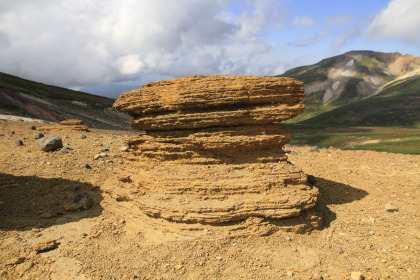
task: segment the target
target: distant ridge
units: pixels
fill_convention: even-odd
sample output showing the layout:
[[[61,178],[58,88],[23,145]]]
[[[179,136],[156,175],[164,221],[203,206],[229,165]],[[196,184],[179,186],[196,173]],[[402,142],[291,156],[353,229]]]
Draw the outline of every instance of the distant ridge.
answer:
[[[36,82],[20,78],[15,76],[0,72],[0,114],[6,114],[37,118],[46,120],[56,122],[66,119],[81,119],[90,127],[109,129],[129,129],[125,121],[131,119],[127,115],[116,112],[111,106],[115,100],[105,97],[90,94],[82,92]]]
[[[305,82],[305,102],[307,108],[305,112],[289,122],[324,124],[354,125],[391,126],[406,126],[413,127],[420,126],[420,57],[409,55],[402,55],[398,53],[383,53],[371,51],[352,51],[344,54],[325,59],[313,65],[298,67],[287,71],[283,74],[277,76],[292,77]]]

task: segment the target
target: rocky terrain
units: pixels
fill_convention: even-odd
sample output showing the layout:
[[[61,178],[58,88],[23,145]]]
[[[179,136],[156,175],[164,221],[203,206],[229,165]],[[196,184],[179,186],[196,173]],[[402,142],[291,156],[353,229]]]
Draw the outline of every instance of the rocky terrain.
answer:
[[[309,233],[300,234],[279,230],[263,236],[253,235],[231,238],[227,232],[219,231],[219,235],[212,238],[191,238],[194,226],[183,235],[178,224],[156,220],[152,223],[124,193],[115,193],[105,184],[119,175],[119,182],[130,182],[129,173],[135,165],[140,173],[160,167],[156,162],[144,160],[138,163],[137,157],[126,150],[126,141],[136,135],[132,133],[91,129],[87,132],[75,131],[70,127],[45,124],[9,121],[0,123],[0,239],[0,274],[2,279],[236,279],[327,279],[349,279],[352,272],[361,272],[366,279],[417,279],[420,272],[418,252],[419,246],[419,156],[383,153],[368,151],[345,151],[334,149],[318,149],[305,146],[286,146],[288,159],[298,168],[315,177],[320,196],[315,210],[324,216],[324,226]],[[38,149],[34,135],[41,132],[47,135],[57,135],[62,137],[64,149],[46,153]],[[85,210],[82,205],[74,202],[84,192],[92,201],[92,207]],[[248,225],[243,223],[246,232],[258,231],[258,218]],[[16,140],[22,140],[23,145],[17,146]],[[209,232],[215,226],[207,225]]]
[[[88,128],[78,120],[69,120],[60,124],[33,123],[18,121],[1,121],[0,126],[0,273],[1,279],[418,279],[420,272],[418,253],[419,243],[419,156],[360,151],[344,151],[333,148],[321,149],[316,147],[283,145],[292,137],[284,130],[269,124],[273,109],[256,121],[252,110],[279,106],[291,116],[301,111],[298,103],[302,84],[291,79],[278,79],[278,83],[289,86],[284,92],[282,106],[268,98],[257,97],[259,101],[250,106],[251,96],[269,96],[270,88],[258,87],[256,91],[236,87],[229,95],[220,94],[220,104],[231,102],[228,106],[218,104],[204,110],[214,124],[213,112],[248,112],[229,125],[205,126],[176,128],[170,115],[180,113],[184,116],[196,114],[197,99],[189,108],[181,108],[188,98],[176,105],[183,98],[149,100],[154,112],[146,112],[133,101],[129,107],[135,117],[131,124],[141,131],[140,121],[153,115],[157,122],[166,121],[166,130],[155,130],[151,119],[147,132],[110,131]],[[123,95],[116,106],[124,106],[140,96],[136,93]],[[188,81],[197,86],[195,92],[212,91],[211,82],[205,86]],[[248,92],[242,104],[227,98],[235,92],[239,101],[242,93]],[[298,98],[293,101],[287,95],[294,87]],[[236,142],[243,150],[237,154],[231,151]],[[263,144],[267,140],[279,143],[274,148]],[[146,92],[162,84],[145,87]],[[243,84],[259,84],[254,80]]]

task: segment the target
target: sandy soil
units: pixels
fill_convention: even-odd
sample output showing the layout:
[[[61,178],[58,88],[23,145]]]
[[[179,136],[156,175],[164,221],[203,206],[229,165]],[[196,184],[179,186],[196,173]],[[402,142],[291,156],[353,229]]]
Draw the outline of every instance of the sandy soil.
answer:
[[[289,146],[289,160],[307,174],[314,175],[321,194],[316,210],[324,216],[324,227],[307,234],[278,231],[266,236],[251,235],[239,238],[222,236],[208,240],[204,238],[168,240],[164,232],[145,222],[137,206],[123,197],[114,195],[105,184],[133,163],[133,155],[120,149],[134,133],[98,130],[87,132],[73,131],[67,128],[49,130],[46,124],[22,122],[1,122],[0,129],[0,279],[351,279],[351,272],[361,272],[366,279],[420,279],[419,242],[420,234],[419,221],[420,156],[360,151],[343,151],[332,148],[311,153],[310,147]],[[59,135],[68,151],[43,152],[38,149],[34,137],[35,132],[42,132],[46,135]],[[84,193],[94,202],[91,208],[74,211],[74,197]],[[22,140],[23,146],[17,146],[16,140]],[[168,235],[172,234],[168,225]]]

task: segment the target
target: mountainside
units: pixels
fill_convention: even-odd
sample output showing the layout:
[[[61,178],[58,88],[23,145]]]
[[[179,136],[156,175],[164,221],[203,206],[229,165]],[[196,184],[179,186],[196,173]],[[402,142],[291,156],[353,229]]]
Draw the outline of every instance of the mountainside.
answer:
[[[131,118],[127,115],[117,112],[111,107],[115,100],[104,97],[44,84],[27,80],[4,73],[0,73],[0,114],[6,114],[37,118],[55,122],[67,119],[81,119],[88,125],[95,128],[118,129],[128,129],[128,125],[124,122]]]
[[[293,122],[316,123],[353,125],[402,126],[417,126],[420,122],[420,57],[415,57],[411,55],[402,55],[398,53],[381,53],[369,51],[353,51],[341,55],[325,59],[314,65],[300,67],[289,70],[280,76],[297,78],[305,83],[305,91],[306,97],[304,102],[307,108],[305,112],[291,121]]]

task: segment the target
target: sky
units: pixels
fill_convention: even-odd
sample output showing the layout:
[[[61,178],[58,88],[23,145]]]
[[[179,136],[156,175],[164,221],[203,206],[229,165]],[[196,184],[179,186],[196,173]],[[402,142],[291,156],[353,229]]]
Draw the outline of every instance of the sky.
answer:
[[[370,50],[382,52],[395,52],[420,56],[420,0],[232,0],[16,0],[0,0],[0,71],[35,81],[116,98],[120,93],[136,88],[147,82],[196,75],[278,75],[291,68],[316,63],[323,59],[353,50]]]

